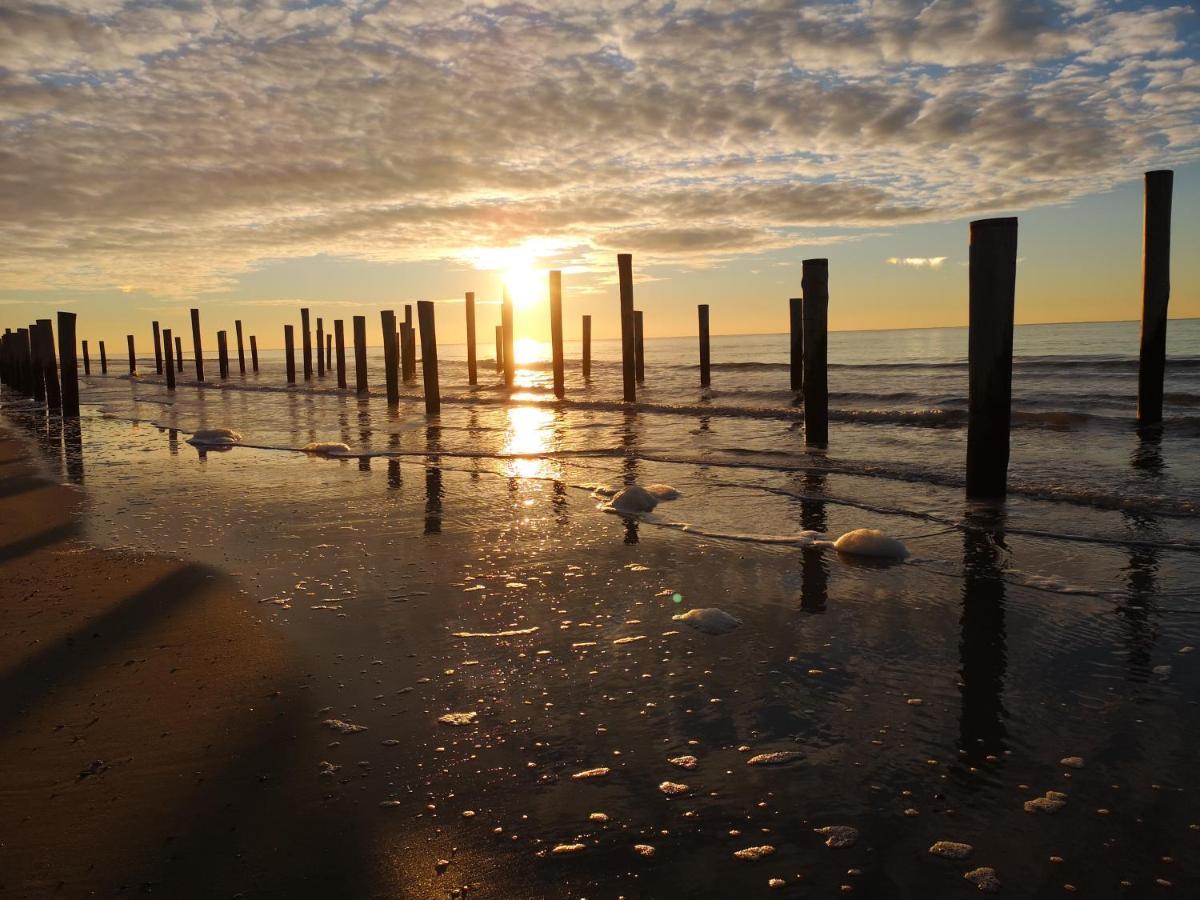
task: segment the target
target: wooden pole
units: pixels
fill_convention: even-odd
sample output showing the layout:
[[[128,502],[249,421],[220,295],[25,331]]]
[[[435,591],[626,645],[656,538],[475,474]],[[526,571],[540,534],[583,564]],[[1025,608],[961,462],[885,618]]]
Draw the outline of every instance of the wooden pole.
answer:
[[[381,312],[381,323],[384,346],[384,358],[387,402],[389,406],[399,406],[398,359],[398,351],[396,335],[396,316],[394,312],[386,310]]]
[[[325,367],[327,372],[332,371],[332,346],[333,336],[328,333],[325,336]]]
[[[403,346],[406,359],[406,371],[403,377],[407,380],[414,380],[416,376],[416,326],[413,320],[413,309],[412,304],[405,304],[405,311],[404,328],[401,329]]]
[[[153,320],[152,324],[155,358],[156,374],[160,375],[163,374],[163,359],[161,341],[160,323]]]
[[[85,340],[81,342],[84,372],[85,376],[90,375],[90,359],[88,345],[88,341]]]
[[[246,371],[243,336],[243,328],[241,320],[235,320],[235,328],[239,369],[240,374],[244,375]]]
[[[409,338],[409,325],[403,321],[399,325],[400,338],[398,344],[400,359],[401,380],[408,381],[415,373],[415,366],[411,358],[412,354]]]
[[[969,256],[969,394],[966,491],[968,498],[1002,498],[1006,495],[1010,444],[1012,356],[1018,225],[1017,218],[995,218],[971,222]],[[806,371],[806,408],[809,401],[808,380]]]
[[[134,335],[131,334],[127,335],[127,340],[129,363],[129,371],[131,375],[136,374],[136,360]]]
[[[291,324],[284,325],[286,368],[287,384],[294,384],[296,380],[294,333],[294,328]]]
[[[549,287],[553,377],[553,388],[555,396],[559,399],[563,399],[565,395],[565,382],[563,337],[561,272],[553,269],[549,274]]]
[[[30,324],[27,331],[29,350],[32,395],[34,400],[40,403],[46,401],[45,378],[44,366],[42,362],[42,343],[40,326],[35,322]]]
[[[643,318],[643,312],[635,309],[634,316],[635,350],[635,378],[638,384],[644,383],[645,378],[644,365]]]
[[[57,316],[60,372],[61,380],[62,411],[64,416],[78,417],[80,413],[79,404],[78,369],[76,354],[76,313],[58,311]],[[100,343],[103,365],[103,342]]]
[[[41,347],[42,376],[45,386],[46,404],[53,409],[61,409],[62,403],[57,359],[55,354],[53,325],[50,319],[39,319],[37,322]]]
[[[177,372],[183,372],[183,365],[182,340],[179,335],[174,336],[176,359]]]
[[[256,337],[255,335],[250,335],[250,342],[252,362],[252,368],[255,373],[259,372],[258,351]]]
[[[105,346],[105,342],[102,340],[98,342],[98,346],[100,355],[101,369],[101,374],[107,374],[107,362]],[[62,328],[62,322],[60,318],[59,325],[60,340],[61,340]],[[62,355],[60,347],[60,359]]]
[[[632,254],[618,254],[618,263],[621,319],[623,391],[623,401],[628,402],[636,402],[636,386],[633,281],[632,276]]]
[[[590,379],[591,361],[591,342],[592,320],[591,314],[582,316],[582,374],[584,379]]]
[[[190,310],[194,351],[196,373],[197,381],[204,382],[203,358],[199,311],[196,307]]]
[[[167,389],[172,392],[176,389],[175,366],[173,344],[173,337],[171,329],[164,329],[162,333],[166,382]]]
[[[356,375],[356,387],[358,395],[366,395],[368,391],[368,378],[366,344],[366,323],[365,316],[353,316],[353,333]]]
[[[510,389],[515,385],[515,360],[514,311],[513,303],[507,286],[503,291],[502,306],[503,348],[504,358],[504,378],[505,386]]]
[[[700,380],[701,387],[708,387],[711,381],[710,364],[710,309],[709,304],[698,304],[698,311]]]
[[[19,328],[16,333],[17,337],[17,349],[18,365],[20,373],[20,391],[27,396],[32,397],[34,392],[34,381],[32,369],[32,355],[29,332],[29,328]]]
[[[803,346],[803,302],[801,298],[790,298],[789,303],[790,337],[790,369],[791,391],[798,392],[803,391],[803,361],[804,357]]]
[[[1145,173],[1144,199],[1143,278],[1143,302],[1138,383],[1137,418],[1140,426],[1154,425],[1162,422],[1167,320],[1170,286],[1170,256],[1173,170],[1159,170]]]
[[[324,350],[325,344],[323,324],[323,319],[319,316],[316,321],[317,325],[316,330],[316,348],[317,370],[318,377],[324,378],[325,374],[325,357]]]
[[[226,331],[222,330],[217,332],[219,359],[219,368],[220,378],[224,380],[228,379],[229,373],[229,365],[227,335]]]
[[[312,339],[310,328],[310,317],[308,308],[301,308],[302,329],[303,369],[305,381],[309,381],[313,378]]]
[[[346,356],[345,351],[344,328],[343,320],[339,319],[334,321],[335,331],[336,357],[337,365],[337,380],[339,389],[346,389],[347,385],[346,372]]]
[[[802,262],[803,364],[805,441],[807,445],[823,447],[828,445],[827,345],[828,287],[828,259],[809,259]]]
[[[495,328],[495,341],[496,347],[495,354],[496,370],[498,373],[503,371],[503,326],[498,324]]]
[[[440,401],[435,326],[434,303],[430,301],[419,301],[417,305],[420,334],[425,405],[427,414],[434,415],[440,413]]]
[[[467,347],[468,381],[470,385],[477,385],[476,333],[475,320],[475,292],[465,292],[466,333]]]

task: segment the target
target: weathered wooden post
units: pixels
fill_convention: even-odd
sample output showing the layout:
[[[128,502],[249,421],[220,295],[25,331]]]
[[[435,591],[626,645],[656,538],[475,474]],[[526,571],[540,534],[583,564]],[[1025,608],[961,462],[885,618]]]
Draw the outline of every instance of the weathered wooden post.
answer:
[[[475,308],[475,292],[465,292],[466,333],[468,372],[468,381],[470,385],[477,385],[477,379]]]
[[[356,387],[358,395],[366,395],[368,391],[368,378],[366,344],[366,323],[365,316],[353,316],[353,333],[356,375]]]
[[[29,325],[26,331],[29,348],[30,372],[30,381],[33,399],[40,403],[45,401],[44,369],[41,360],[41,345],[40,328],[35,321]]]
[[[803,302],[801,298],[790,298],[789,303],[790,337],[790,375],[791,391],[798,392],[803,391],[803,361],[804,357],[803,346]]]
[[[644,365],[643,318],[643,312],[639,310],[634,311],[635,357],[635,378],[637,383],[644,383],[645,377]]]
[[[562,300],[561,271],[553,270],[549,272],[549,285],[553,378],[553,388],[555,396],[559,399],[563,399],[565,394],[564,350],[563,343]]]
[[[503,347],[503,326],[498,324],[495,328],[495,343],[496,347],[495,354],[496,370],[498,373],[503,371],[504,362]]]
[[[217,334],[219,359],[219,372],[221,380],[227,380],[229,375],[229,365],[227,335],[227,331],[221,329]]]
[[[700,385],[707,388],[711,382],[710,363],[710,309],[709,304],[698,304],[698,311],[700,378]]]
[[[178,335],[174,336],[176,359],[177,372],[182,372],[184,364],[182,349],[181,336]]]
[[[1144,173],[1143,302],[1138,383],[1137,421],[1140,426],[1160,424],[1162,419],[1168,303],[1170,290],[1170,255],[1173,170],[1158,170]]]
[[[48,319],[37,319],[38,334],[41,345],[40,355],[42,370],[41,375],[45,385],[45,397],[47,406],[53,409],[61,409],[62,403],[58,366],[54,345],[54,334],[52,322]]]
[[[195,308],[190,309],[194,352],[196,373],[197,381],[202,382],[204,378],[203,360],[199,310]]]
[[[78,369],[76,354],[76,313],[58,311],[57,316],[62,408],[63,416],[78,417],[80,413],[79,404]],[[103,343],[101,342],[101,351],[103,360]]]
[[[90,359],[88,345],[88,341],[85,340],[81,342],[84,372],[85,376],[90,375]]]
[[[623,392],[623,401],[628,402],[636,402],[636,387],[633,283],[632,276],[632,254],[618,254],[618,266],[621,320]]]
[[[435,326],[434,305],[433,301],[419,301],[417,305],[421,344],[422,366],[425,406],[428,415],[440,413],[440,399]]]
[[[152,324],[155,358],[156,374],[160,375],[163,374],[163,358],[161,344],[161,338],[160,323],[153,320]]]
[[[398,350],[396,334],[396,316],[394,312],[385,310],[381,312],[381,322],[383,342],[387,402],[389,406],[399,406],[398,359]]]
[[[324,378],[325,373],[325,357],[324,350],[325,344],[323,324],[323,317],[318,317],[316,321],[316,348],[317,370],[318,377]]]
[[[310,381],[313,375],[312,354],[312,338],[310,328],[310,317],[308,308],[301,308],[302,329],[303,368],[305,381]]]
[[[34,394],[34,383],[32,353],[29,330],[28,328],[18,328],[16,332],[17,338],[17,347],[18,365],[20,373],[20,388],[22,393],[31,398]]]
[[[344,328],[343,320],[339,319],[334,321],[335,331],[338,389],[346,389],[347,385],[346,372],[346,356],[345,351]]]
[[[591,359],[591,343],[592,321],[591,315],[584,315],[582,318],[582,374],[584,379],[590,379]]]
[[[294,328],[291,324],[284,325],[285,339],[286,375],[288,384],[294,384],[296,380],[294,335]]]
[[[99,349],[102,374],[107,374],[107,361],[106,354],[105,343],[102,339],[98,344]],[[60,340],[63,326],[60,318],[59,326]],[[62,355],[60,346],[60,359]]]
[[[1018,219],[1010,217],[979,220],[970,222],[969,272],[969,394],[966,493],[969,498],[1002,498],[1006,495],[1010,442],[1012,358]],[[806,408],[809,402],[809,384],[806,371]]]
[[[166,384],[168,391],[174,391],[176,387],[173,341],[172,329],[163,329],[162,336],[163,343]]]
[[[406,369],[404,376],[405,380],[414,380],[416,376],[416,364],[417,360],[416,343],[416,333],[417,329],[413,321],[413,309],[412,304],[405,304],[405,313],[404,326],[401,330],[403,345],[405,347]]]
[[[235,320],[235,329],[239,367],[239,374],[245,375],[246,371],[243,337],[243,328],[241,320]]]
[[[259,370],[258,351],[256,337],[255,335],[250,335],[250,342],[252,362],[252,369],[256,374]]]
[[[505,386],[510,389],[515,385],[515,350],[514,321],[514,306],[508,289],[506,286],[503,291],[501,314],[502,313],[504,370],[504,378]]]
[[[828,444],[827,347],[828,287],[828,259],[809,259],[802,262],[803,366],[805,441],[807,445],[823,447]]]
[[[409,327],[406,323],[401,322],[398,329],[400,334],[398,345],[400,360],[400,365],[401,379],[407,382],[412,376],[410,373],[410,368],[415,369],[412,358],[412,351],[409,340]]]
[[[325,367],[327,372],[333,371],[332,354],[332,344],[333,338],[331,334],[327,333],[325,336]]]
[[[129,369],[130,375],[134,375],[136,372],[136,365],[135,342],[133,334],[127,335],[127,340],[129,363]]]

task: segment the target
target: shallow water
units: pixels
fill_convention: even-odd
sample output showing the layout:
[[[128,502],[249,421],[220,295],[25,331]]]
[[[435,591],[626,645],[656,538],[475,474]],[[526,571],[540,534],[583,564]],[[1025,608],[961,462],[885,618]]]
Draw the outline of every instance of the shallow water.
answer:
[[[1200,814],[1196,810],[1200,623],[1194,609],[1200,576],[1200,531],[1189,507],[1200,495],[1200,463],[1184,405],[1170,406],[1163,435],[1141,439],[1127,423],[1134,375],[1124,367],[1055,358],[1117,356],[1133,326],[1072,326],[1059,332],[1018,329],[1018,349],[1038,362],[1017,368],[1018,410],[1035,395],[1059,411],[1093,417],[1014,431],[1014,496],[1003,510],[967,507],[961,496],[962,427],[833,420],[829,453],[808,453],[791,421],[785,369],[717,367],[711,400],[691,386],[690,343],[647,342],[650,408],[626,413],[608,403],[619,391],[613,367],[598,366],[590,389],[569,381],[568,395],[594,404],[501,406],[490,370],[479,402],[448,402],[432,423],[413,399],[390,413],[383,402],[304,390],[179,389],[173,399],[148,379],[90,378],[79,434],[34,426],[52,465],[88,492],[92,540],[179,553],[238,572],[262,616],[277,622],[303,648],[320,717],[365,726],[311,762],[347,814],[369,821],[382,885],[434,897],[466,884],[485,896],[727,896],[735,893],[828,894],[846,885],[863,896],[935,896],[976,891],[962,875],[991,866],[1009,895],[1157,896],[1164,878],[1185,896],[1200,889]],[[902,388],[920,399],[890,410],[922,409],[965,377],[952,361],[965,331],[831,335],[833,408],[882,408],[880,400],[846,401],[844,393]],[[603,513],[587,484],[670,483],[683,493],[640,522]],[[901,564],[842,557],[799,536],[811,530],[832,538],[863,526],[903,539],[912,556]],[[313,441],[342,441],[362,457],[335,459],[246,447],[201,453],[184,442],[188,431],[232,427],[250,444],[300,448]],[[778,363],[787,348],[780,336],[714,341],[715,360]],[[691,608],[718,607],[742,623],[725,634],[705,634],[672,618]],[[1199,395],[1200,368],[1171,367],[1168,396]],[[833,848],[813,829],[846,825],[860,833],[852,847]],[[1068,796],[1057,813],[1026,812],[1024,804],[1053,790]],[[972,845],[965,860],[928,854],[938,840]],[[1115,396],[1112,421],[1096,416],[1101,382]],[[544,395],[546,371],[524,371],[529,394]],[[448,361],[441,380],[446,394],[466,394]],[[707,416],[661,408],[702,404],[733,411]],[[1174,341],[1200,335],[1192,322],[1172,323]],[[777,765],[748,765],[755,755],[789,752]],[[881,363],[905,363],[904,375],[870,373]],[[451,726],[438,717],[468,711],[475,721]],[[31,427],[19,404],[5,413]],[[257,382],[281,381],[266,364]],[[694,770],[670,762],[694,755]],[[343,768],[322,777],[323,760]]]

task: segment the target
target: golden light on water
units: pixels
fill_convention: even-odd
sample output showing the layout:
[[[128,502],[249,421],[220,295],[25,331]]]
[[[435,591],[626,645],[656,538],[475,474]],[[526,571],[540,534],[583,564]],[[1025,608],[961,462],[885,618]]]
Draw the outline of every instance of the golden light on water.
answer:
[[[535,407],[514,407],[507,410],[508,430],[504,453],[511,454],[539,454],[548,452],[551,448],[553,413],[550,409]],[[544,478],[554,474],[550,460],[526,457],[510,459],[507,463],[507,473],[510,477],[527,478]]]
[[[516,364],[523,365],[548,360],[550,356],[550,349],[549,345],[531,338],[524,337],[514,340],[514,357]]]

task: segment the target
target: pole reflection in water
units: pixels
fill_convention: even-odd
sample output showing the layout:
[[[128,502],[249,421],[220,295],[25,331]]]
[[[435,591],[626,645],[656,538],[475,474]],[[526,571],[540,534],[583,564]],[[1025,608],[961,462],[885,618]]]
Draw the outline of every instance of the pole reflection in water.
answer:
[[[823,613],[827,607],[829,564],[824,552],[816,547],[803,547],[801,551],[801,610],[810,613]],[[826,487],[826,475],[819,472],[805,472],[803,478],[803,496],[801,500],[801,528],[807,531],[826,532],[827,526],[826,503],[813,497],[823,495]]]
[[[179,430],[175,428],[170,428],[168,431],[168,451],[171,456],[177,456],[179,452]]]
[[[71,483],[82,484],[84,480],[84,470],[81,426],[79,420],[74,418],[70,418],[62,425],[65,466],[67,478]]]
[[[1153,651],[1158,632],[1156,598],[1158,588],[1159,552],[1155,547],[1142,545],[1129,548],[1129,563],[1125,569],[1127,592],[1115,609],[1125,626],[1126,677],[1133,682],[1146,682],[1152,674]],[[1125,513],[1124,517],[1134,531],[1158,531],[1157,523],[1152,518]]]
[[[1000,563],[1004,551],[1003,513],[998,510],[968,512],[968,527],[964,534],[964,574],[962,612],[960,623],[960,690],[961,702],[959,747],[965,763],[974,766],[1005,750],[1007,714],[1002,703],[1006,668],[1005,588]]]
[[[628,486],[636,483],[638,472],[638,436],[639,416],[635,411],[627,410],[623,412],[623,419],[621,437],[621,445],[623,452],[622,474],[624,484]]]
[[[388,473],[387,477],[389,489],[398,489],[402,486],[402,482],[400,464],[397,459],[388,459]]]
[[[432,425],[426,428],[427,459],[425,476],[426,498],[424,535],[441,533],[444,490],[442,480],[442,473],[438,451],[440,447],[440,426]]]

